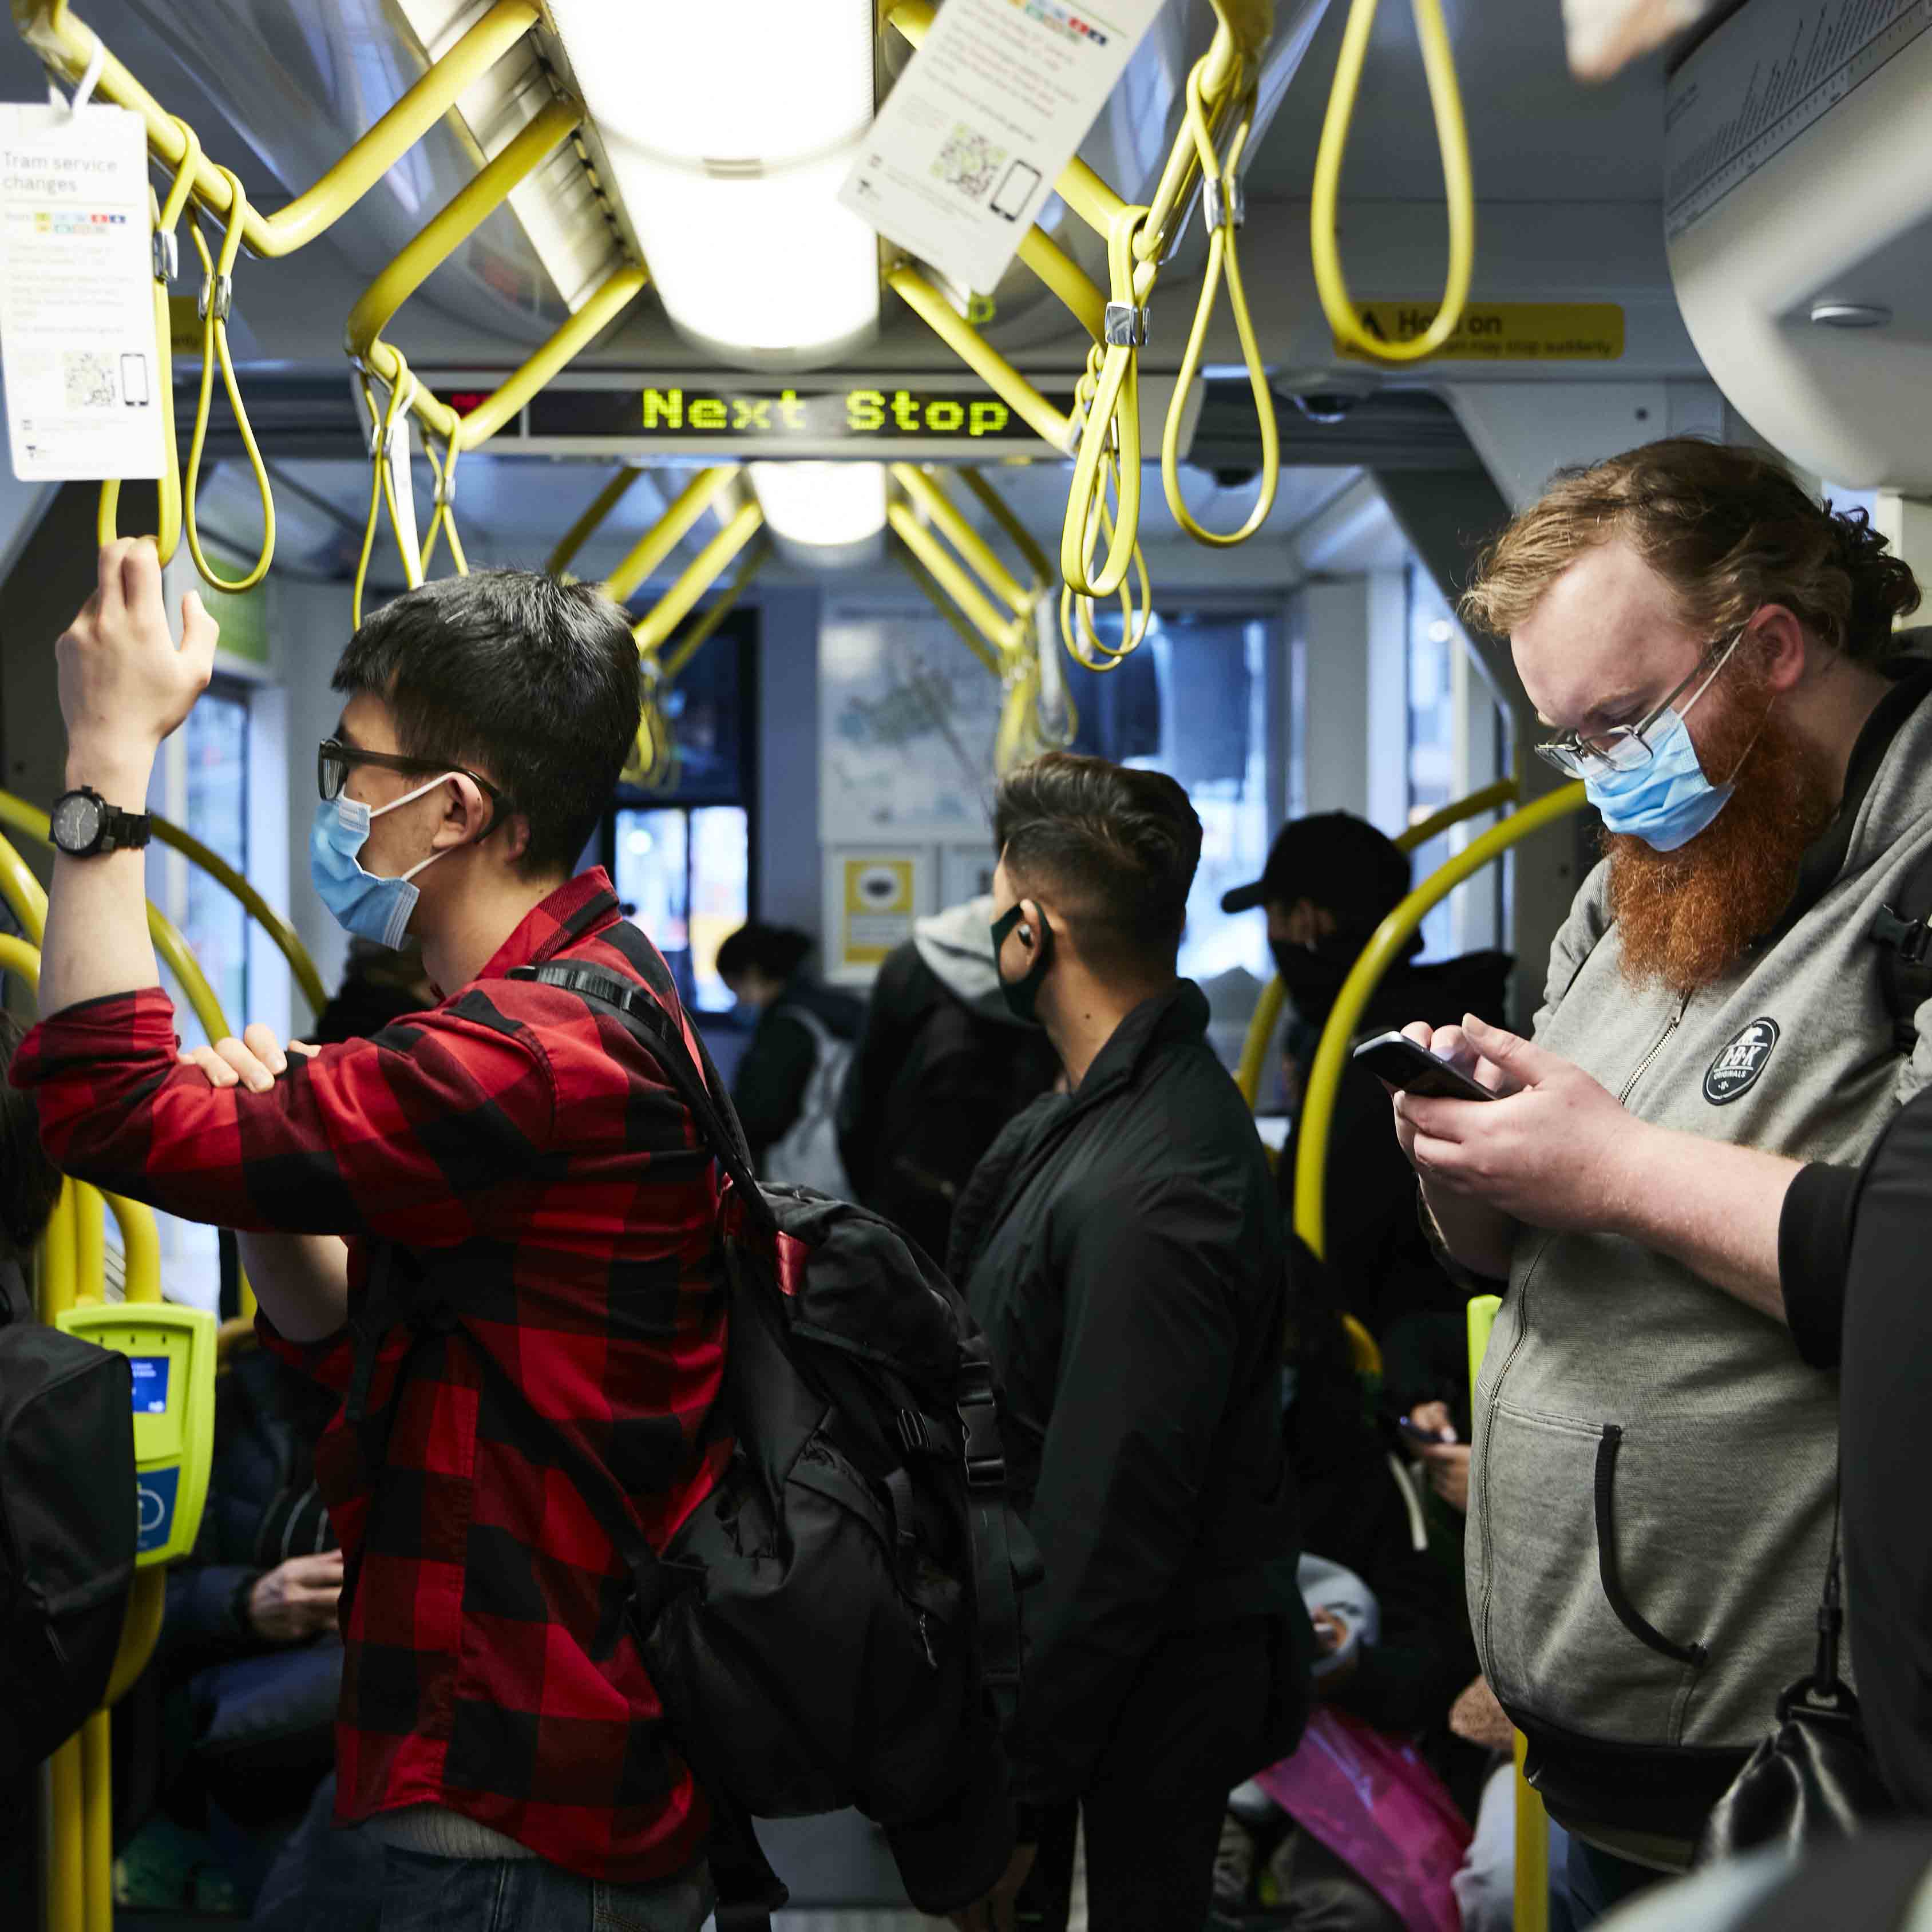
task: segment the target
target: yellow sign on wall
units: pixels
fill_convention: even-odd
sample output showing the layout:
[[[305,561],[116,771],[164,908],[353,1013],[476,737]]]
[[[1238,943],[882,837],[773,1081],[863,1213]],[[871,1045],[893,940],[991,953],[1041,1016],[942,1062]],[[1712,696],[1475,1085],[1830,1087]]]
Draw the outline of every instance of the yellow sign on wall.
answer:
[[[916,861],[912,856],[875,854],[844,855],[842,860],[842,942],[837,964],[841,970],[876,968],[912,934],[916,904]]]
[[[1624,352],[1624,318],[1622,305],[1613,303],[1471,303],[1467,305],[1458,328],[1444,344],[1425,360],[1498,362],[1618,360]],[[1389,301],[1359,303],[1358,310],[1366,334],[1391,343],[1406,343],[1421,335],[1434,320],[1437,305],[1430,301]],[[1353,359],[1373,362],[1374,357],[1336,340],[1336,353]]]

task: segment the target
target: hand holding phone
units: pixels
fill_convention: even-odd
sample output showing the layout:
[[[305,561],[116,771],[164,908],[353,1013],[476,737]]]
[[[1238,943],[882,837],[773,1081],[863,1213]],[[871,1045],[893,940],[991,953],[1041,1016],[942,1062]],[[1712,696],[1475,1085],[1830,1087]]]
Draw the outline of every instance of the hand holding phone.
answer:
[[[1452,1065],[1398,1031],[1388,1030],[1362,1042],[1354,1048],[1352,1059],[1388,1084],[1424,1098],[1443,1098],[1488,1102],[1499,1097]]]

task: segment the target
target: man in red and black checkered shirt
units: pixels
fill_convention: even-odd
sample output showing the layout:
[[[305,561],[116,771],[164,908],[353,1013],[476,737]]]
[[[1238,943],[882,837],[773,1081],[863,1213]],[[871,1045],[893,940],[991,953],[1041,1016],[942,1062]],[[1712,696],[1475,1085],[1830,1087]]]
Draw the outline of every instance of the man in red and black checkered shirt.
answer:
[[[362,1042],[290,1054],[263,1028],[182,1059],[148,936],[140,850],[76,852],[106,806],[139,813],[158,746],[186,717],[212,670],[216,627],[190,594],[178,652],[170,638],[154,548],[144,540],[103,550],[98,590],[58,648],[70,788],[61,805],[38,1027],[14,1062],[14,1081],[35,1089],[48,1150],[65,1170],[177,1214],[239,1228],[266,1342],[342,1388],[373,1250],[454,1318],[397,1326],[384,1340],[368,1392],[374,1438],[336,1417],[315,1460],[346,1559],[338,1815],[382,1840],[385,1928],[627,1926],[695,1932],[710,1908],[706,1804],[661,1726],[659,1701],[622,1618],[626,1584],[607,1535],[478,1364],[486,1350],[508,1369],[531,1408],[566,1430],[630,1498],[646,1536],[659,1546],[710,1491],[730,1447],[711,1416],[725,1362],[725,1299],[713,1225],[717,1185],[688,1112],[629,1035],[563,991],[506,976],[516,966],[566,957],[641,982],[687,1028],[664,962],[620,913],[607,877],[572,868],[609,800],[639,722],[637,654],[623,614],[596,590],[519,572],[488,572],[423,586],[376,613],[352,639],[334,680],[346,700],[337,738],[323,747],[314,855],[317,887],[352,932],[418,937],[442,1004]]]

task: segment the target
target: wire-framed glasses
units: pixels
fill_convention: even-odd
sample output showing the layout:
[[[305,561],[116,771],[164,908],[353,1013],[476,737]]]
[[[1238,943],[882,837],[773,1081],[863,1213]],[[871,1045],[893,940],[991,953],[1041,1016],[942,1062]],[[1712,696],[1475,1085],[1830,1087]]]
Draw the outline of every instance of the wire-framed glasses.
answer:
[[[1707,691],[1742,639],[1748,626],[1710,644],[1688,675],[1642,720],[1634,724],[1616,725],[1587,735],[1574,732],[1534,747],[1538,755],[1574,778],[1588,778],[1612,772],[1626,772],[1642,768],[1654,754],[1647,735],[1674,706],[1676,716],[1682,719]],[[1676,701],[1702,674],[1704,680],[1680,708]]]

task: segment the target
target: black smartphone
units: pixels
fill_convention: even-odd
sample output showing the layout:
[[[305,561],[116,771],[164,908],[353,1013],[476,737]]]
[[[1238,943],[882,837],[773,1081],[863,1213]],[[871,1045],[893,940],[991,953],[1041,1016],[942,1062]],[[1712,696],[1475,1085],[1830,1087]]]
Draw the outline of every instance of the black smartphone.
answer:
[[[1395,1418],[1395,1427],[1405,1436],[1420,1447],[1430,1448],[1442,1448],[1458,1446],[1453,1439],[1445,1439],[1434,1431],[1424,1429],[1415,1423],[1408,1415],[1402,1414]]]
[[[1489,1101],[1498,1097],[1453,1066],[1398,1031],[1390,1030],[1360,1042],[1353,1050],[1353,1060],[1384,1082],[1422,1097]]]

